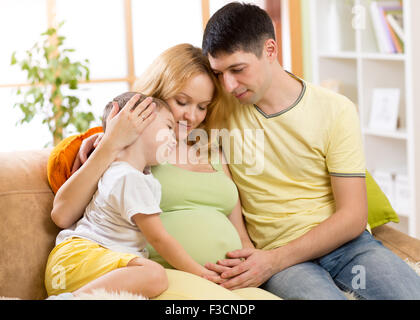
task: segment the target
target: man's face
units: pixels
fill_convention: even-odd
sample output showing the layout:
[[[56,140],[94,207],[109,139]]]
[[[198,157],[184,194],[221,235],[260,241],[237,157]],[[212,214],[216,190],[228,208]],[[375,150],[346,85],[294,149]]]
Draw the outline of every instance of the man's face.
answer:
[[[255,54],[242,51],[237,51],[231,54],[225,53],[221,53],[216,57],[211,56],[209,53],[208,57],[212,68],[225,90],[233,95],[243,104],[256,104],[261,100],[269,86],[271,79],[270,67],[269,62],[265,57],[264,52],[259,59]]]

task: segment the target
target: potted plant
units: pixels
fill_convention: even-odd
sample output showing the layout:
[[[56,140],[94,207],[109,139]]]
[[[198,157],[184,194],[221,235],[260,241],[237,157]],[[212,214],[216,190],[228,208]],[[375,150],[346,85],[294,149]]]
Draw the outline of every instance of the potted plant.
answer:
[[[82,132],[89,128],[90,124],[95,118],[92,112],[86,112],[77,110],[81,99],[70,92],[77,89],[80,80],[89,81],[89,68],[87,59],[81,62],[71,60],[70,55],[75,49],[63,48],[64,37],[58,35],[58,30],[64,23],[60,23],[57,28],[50,28],[45,32],[41,34],[41,38],[31,49],[26,51],[24,59],[18,60],[15,51],[12,55],[11,64],[20,66],[21,70],[26,71],[29,86],[24,89],[18,87],[17,94],[22,99],[13,106],[19,107],[23,114],[20,123],[29,122],[37,115],[42,116],[42,124],[47,124],[52,136],[53,146],[61,141],[73,126],[78,132]],[[86,99],[87,105],[91,106],[91,101]]]

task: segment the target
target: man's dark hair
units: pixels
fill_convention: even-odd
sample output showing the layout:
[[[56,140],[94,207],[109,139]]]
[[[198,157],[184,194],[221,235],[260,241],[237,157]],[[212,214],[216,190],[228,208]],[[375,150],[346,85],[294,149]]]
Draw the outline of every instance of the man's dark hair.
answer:
[[[139,94],[140,94],[140,97],[133,107],[134,108],[144,100],[148,97],[140,93],[134,92],[126,92],[116,97],[111,101],[107,103],[104,110],[102,120],[102,124],[103,130],[105,133],[106,127],[106,120],[110,113],[113,107],[112,102],[117,102],[119,107],[119,111],[123,110],[122,109],[126,104],[134,95]],[[164,107],[170,111],[171,111],[167,103],[162,100],[157,98],[153,98],[153,102],[155,102],[156,106],[156,110],[159,110],[158,111],[163,107]]]
[[[226,5],[220,9],[211,17],[206,26],[203,37],[202,48],[204,56],[208,54],[214,57],[221,53],[226,53],[230,54],[240,50],[254,53],[257,57],[261,56],[264,43],[267,39],[275,39],[275,33],[272,21],[267,12],[255,5],[235,2]]]

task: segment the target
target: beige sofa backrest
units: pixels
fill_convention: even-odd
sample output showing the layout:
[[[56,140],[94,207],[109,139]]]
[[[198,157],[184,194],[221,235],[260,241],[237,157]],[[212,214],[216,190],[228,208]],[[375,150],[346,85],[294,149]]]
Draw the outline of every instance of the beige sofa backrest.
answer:
[[[46,171],[48,157],[52,149],[4,153],[0,153],[0,296],[17,297],[24,299],[42,299],[46,297],[46,293],[44,285],[44,275],[47,258],[54,245],[56,236],[59,230],[54,224],[50,218],[53,200],[53,194],[48,184]]]

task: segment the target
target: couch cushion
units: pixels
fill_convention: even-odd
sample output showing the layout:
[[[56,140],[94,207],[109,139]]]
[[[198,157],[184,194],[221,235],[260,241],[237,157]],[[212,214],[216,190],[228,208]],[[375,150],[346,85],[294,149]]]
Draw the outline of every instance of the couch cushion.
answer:
[[[53,200],[53,194],[48,184],[46,172],[47,162],[51,149],[44,150],[0,153],[0,258],[0,296],[11,296],[26,299],[41,299],[47,297],[44,285],[44,274],[47,258],[54,245],[56,236],[59,230],[54,224],[50,218]]]
[[[368,221],[369,225],[372,229],[380,226],[392,221],[392,222],[399,223],[399,218],[397,214],[391,205],[388,199],[376,182],[370,173],[366,170],[366,183],[368,206]]]
[[[173,269],[166,269],[167,277],[168,275],[169,286],[167,290],[153,300],[236,300],[240,299],[251,300],[278,300],[281,299],[271,293],[259,288],[247,288],[237,289],[232,291],[224,288],[212,282],[193,274]]]
[[[94,127],[81,134],[70,136],[61,141],[52,151],[47,164],[48,181],[52,190],[55,195],[61,186],[71,176],[73,164],[78,153],[80,147],[84,139],[96,133],[103,131],[101,127]]]

